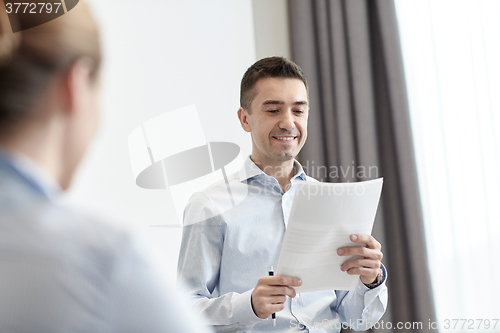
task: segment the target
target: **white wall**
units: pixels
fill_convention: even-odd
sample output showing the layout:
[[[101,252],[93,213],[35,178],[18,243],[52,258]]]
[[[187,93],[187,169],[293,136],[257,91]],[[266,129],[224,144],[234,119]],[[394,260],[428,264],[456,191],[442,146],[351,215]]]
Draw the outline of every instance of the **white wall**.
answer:
[[[288,9],[287,0],[252,0],[255,37],[255,46],[257,59],[272,56],[282,56],[289,59],[291,58],[290,40],[289,31]]]
[[[123,225],[143,229],[150,237],[155,249],[169,267],[175,272],[182,228],[149,227],[153,225],[171,224],[177,219],[168,192],[164,190],[146,190],[136,187],[129,160],[128,137],[132,130],[153,117],[186,105],[196,104],[207,141],[227,141],[239,144],[245,157],[249,154],[251,147],[249,135],[241,129],[236,114],[239,104],[239,83],[244,72],[255,60],[255,50],[251,0],[160,0],[144,2],[128,0],[89,0],[101,27],[104,55],[101,128],[77,176],[69,200],[90,209],[96,214],[106,216]]]

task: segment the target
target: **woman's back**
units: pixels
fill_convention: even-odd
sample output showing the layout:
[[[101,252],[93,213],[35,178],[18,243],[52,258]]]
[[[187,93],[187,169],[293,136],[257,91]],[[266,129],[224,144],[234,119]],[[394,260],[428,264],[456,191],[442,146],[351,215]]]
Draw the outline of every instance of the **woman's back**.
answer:
[[[0,11],[0,332],[205,332],[197,318],[192,318],[184,302],[174,289],[171,281],[141,254],[130,234],[67,207],[62,203],[61,192],[67,189],[97,127],[100,53],[97,27],[84,2],[80,1],[70,12],[46,24],[14,34],[5,30],[8,26],[5,12]]]

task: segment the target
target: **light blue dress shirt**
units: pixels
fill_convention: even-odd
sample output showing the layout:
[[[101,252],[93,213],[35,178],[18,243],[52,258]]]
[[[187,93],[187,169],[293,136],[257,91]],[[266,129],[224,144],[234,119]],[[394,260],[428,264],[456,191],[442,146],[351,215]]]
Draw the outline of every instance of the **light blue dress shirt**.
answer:
[[[295,160],[295,173],[287,190],[284,194],[276,179],[266,174],[248,158],[240,171],[228,177],[230,187],[223,182],[215,184],[203,191],[193,195],[185,210],[183,235],[178,266],[178,275],[190,288],[194,307],[205,314],[218,332],[339,332],[342,324],[358,330],[367,329],[378,321],[385,312],[387,302],[386,273],[384,268],[384,282],[379,286],[371,290],[360,281],[354,291],[338,291],[332,290],[302,293],[293,298],[288,297],[283,311],[276,313],[278,327],[273,327],[271,319],[259,319],[252,310],[251,295],[259,277],[267,275],[270,266],[277,267],[281,246],[286,228],[296,187],[297,181],[317,181],[305,175],[301,165]],[[228,190],[238,199],[233,209],[220,209],[228,206],[223,202],[227,196]]]
[[[206,333],[212,330],[200,326],[200,319],[193,320],[191,311],[159,269],[152,266],[129,233],[61,205],[59,186],[53,179],[28,158],[20,154],[12,154],[0,148],[0,332],[35,332],[39,333],[100,332],[183,332],[187,333],[198,332]]]

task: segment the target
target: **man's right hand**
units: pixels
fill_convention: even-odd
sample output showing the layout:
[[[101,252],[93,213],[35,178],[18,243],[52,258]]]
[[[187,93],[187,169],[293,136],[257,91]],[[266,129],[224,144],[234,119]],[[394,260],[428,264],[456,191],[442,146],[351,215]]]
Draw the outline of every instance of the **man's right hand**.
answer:
[[[264,276],[259,278],[258,282],[251,295],[251,301],[254,312],[258,317],[263,319],[268,317],[273,313],[283,310],[286,300],[286,296],[295,297],[296,293],[294,289],[289,286],[299,286],[303,283],[299,278],[284,276]]]

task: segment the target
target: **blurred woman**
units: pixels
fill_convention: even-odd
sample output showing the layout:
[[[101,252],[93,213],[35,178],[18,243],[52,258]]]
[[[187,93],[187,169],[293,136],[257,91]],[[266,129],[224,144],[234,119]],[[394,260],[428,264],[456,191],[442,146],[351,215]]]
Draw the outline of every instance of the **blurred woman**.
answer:
[[[96,129],[98,121],[98,102],[101,53],[98,41],[98,29],[84,1],[66,14],[50,22],[12,34],[10,22],[21,28],[31,26],[35,16],[25,15],[9,19],[6,14],[3,0],[0,0],[0,332],[206,332],[191,315],[166,280],[160,279],[151,266],[138,253],[130,236],[126,233],[64,207],[59,197],[62,191],[67,189]]]

